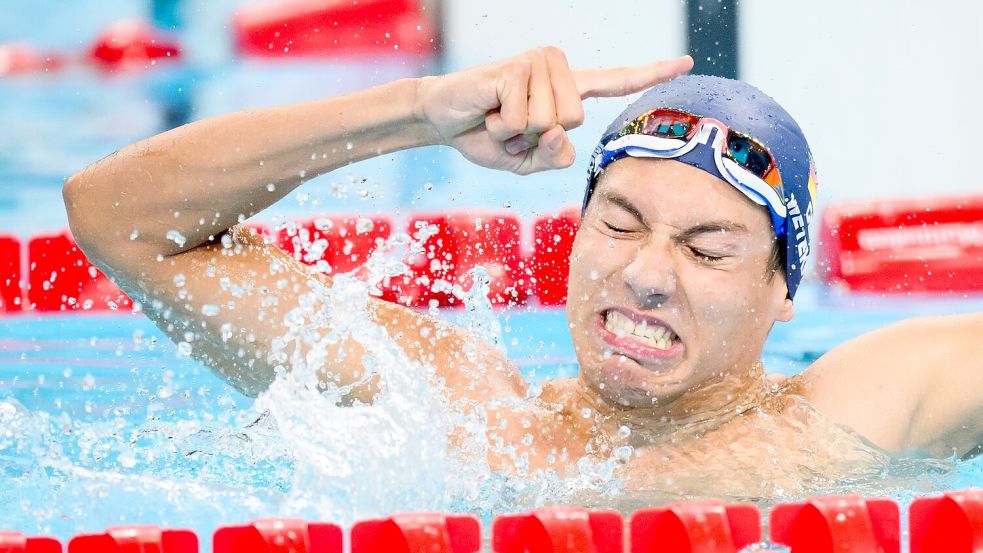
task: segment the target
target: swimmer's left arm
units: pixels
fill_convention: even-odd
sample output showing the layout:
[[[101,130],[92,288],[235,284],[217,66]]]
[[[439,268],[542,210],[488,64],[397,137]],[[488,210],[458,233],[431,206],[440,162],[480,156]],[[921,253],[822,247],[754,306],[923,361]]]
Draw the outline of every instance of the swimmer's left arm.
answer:
[[[975,451],[983,440],[983,313],[937,317],[924,317],[903,321],[859,337],[831,350],[804,373],[805,393],[810,402],[833,421],[847,425],[887,451],[923,451],[942,457],[961,457]]]
[[[946,351],[931,362],[907,368],[918,372],[926,384],[919,404],[912,418],[908,434],[909,448],[932,452],[940,456],[976,454],[983,443],[983,313],[926,319],[924,323],[925,336],[945,342]]]

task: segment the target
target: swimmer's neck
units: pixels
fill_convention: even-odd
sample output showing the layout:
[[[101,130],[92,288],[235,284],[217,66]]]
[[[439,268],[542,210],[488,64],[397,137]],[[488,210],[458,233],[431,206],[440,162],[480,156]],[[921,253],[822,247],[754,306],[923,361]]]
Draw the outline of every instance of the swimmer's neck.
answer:
[[[660,441],[669,436],[701,434],[719,427],[731,419],[759,406],[772,391],[773,385],[766,377],[761,363],[757,363],[745,370],[738,370],[708,380],[678,396],[644,407],[627,407],[609,402],[582,379],[578,378],[579,394],[574,400],[579,404],[575,408],[579,410],[586,407],[595,411],[601,429],[610,436],[624,435],[623,426],[630,430],[629,445],[638,446]]]

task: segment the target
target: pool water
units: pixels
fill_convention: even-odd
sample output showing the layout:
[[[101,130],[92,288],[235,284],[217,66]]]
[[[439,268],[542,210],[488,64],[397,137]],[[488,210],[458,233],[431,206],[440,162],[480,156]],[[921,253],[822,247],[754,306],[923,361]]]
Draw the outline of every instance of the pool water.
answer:
[[[64,537],[117,524],[145,522],[190,527],[207,536],[217,525],[267,516],[302,516],[345,523],[361,518],[409,510],[471,511],[484,516],[563,500],[566,482],[518,482],[486,471],[475,475],[442,450],[447,443],[423,429],[402,437],[420,443],[398,445],[400,425],[370,411],[347,411],[310,407],[328,412],[308,413],[324,437],[281,431],[273,419],[196,362],[186,357],[145,318],[129,314],[11,316],[0,320],[0,502],[8,507],[0,512],[0,527]],[[813,284],[803,289],[795,322],[776,327],[767,345],[764,358],[768,371],[795,374],[836,343],[909,315],[983,310],[983,298],[883,298],[836,294]],[[509,356],[531,380],[575,375],[576,367],[562,309],[515,308],[498,314]],[[906,502],[914,494],[980,485],[983,480],[983,462],[978,460],[917,466],[923,477],[897,479],[907,469],[903,462],[886,473],[880,490],[875,483],[861,491],[870,495],[889,495]],[[618,503],[616,486],[606,486],[602,467],[584,476],[605,502]],[[452,320],[463,318],[461,311],[446,310],[443,315]],[[362,429],[364,436],[346,434],[343,428]],[[392,471],[383,463],[406,463]]]

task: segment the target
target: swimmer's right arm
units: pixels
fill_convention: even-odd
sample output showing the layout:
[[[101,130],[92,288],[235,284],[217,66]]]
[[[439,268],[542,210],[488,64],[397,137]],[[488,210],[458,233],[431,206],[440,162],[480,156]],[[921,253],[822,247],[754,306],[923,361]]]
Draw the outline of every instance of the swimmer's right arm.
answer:
[[[450,144],[478,165],[523,174],[571,165],[575,153],[565,133],[583,122],[582,98],[628,94],[687,71],[693,63],[688,57],[637,68],[571,71],[559,49],[545,48],[499,62],[443,76],[403,80],[343,96],[297,104],[236,113],[195,122],[130,145],[73,175],[65,184],[64,195],[72,233],[88,257],[142,305],[143,311],[177,342],[189,342],[193,353],[246,394],[257,394],[273,380],[274,363],[268,359],[274,339],[284,333],[283,317],[307,290],[308,268],[236,225],[272,204],[308,179],[359,160],[402,149],[433,144]],[[424,347],[419,343],[421,328],[436,324],[410,310],[376,301],[371,311],[420,358],[432,362],[449,388],[475,386],[458,368],[465,336]],[[339,344],[344,360],[323,376],[344,383],[357,381],[361,369],[358,343]],[[521,391],[521,379],[508,368],[488,375],[487,386]],[[202,314],[204,306],[219,306],[219,314]]]

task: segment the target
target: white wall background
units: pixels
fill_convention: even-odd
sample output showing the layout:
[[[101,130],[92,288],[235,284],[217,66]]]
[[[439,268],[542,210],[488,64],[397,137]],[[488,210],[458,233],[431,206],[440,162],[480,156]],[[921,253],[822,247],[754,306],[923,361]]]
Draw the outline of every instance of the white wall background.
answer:
[[[763,89],[783,103],[805,130],[818,163],[821,201],[983,192],[983,175],[978,167],[983,151],[980,135],[983,125],[983,3],[974,1],[952,2],[928,2],[909,0],[794,2],[775,0],[744,0],[739,7],[741,77]]]

